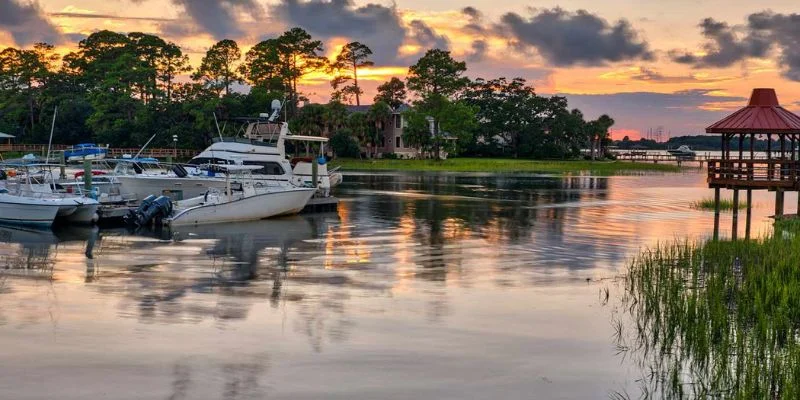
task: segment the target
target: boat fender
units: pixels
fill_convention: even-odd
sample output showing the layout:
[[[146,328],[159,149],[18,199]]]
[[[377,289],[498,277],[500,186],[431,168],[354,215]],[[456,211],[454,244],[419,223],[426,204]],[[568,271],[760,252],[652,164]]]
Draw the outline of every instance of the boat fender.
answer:
[[[177,164],[173,166],[172,170],[178,178],[183,178],[189,175],[187,171],[183,166]]]
[[[321,165],[325,165],[327,161],[327,160],[324,156],[320,156],[318,159],[318,164]]]

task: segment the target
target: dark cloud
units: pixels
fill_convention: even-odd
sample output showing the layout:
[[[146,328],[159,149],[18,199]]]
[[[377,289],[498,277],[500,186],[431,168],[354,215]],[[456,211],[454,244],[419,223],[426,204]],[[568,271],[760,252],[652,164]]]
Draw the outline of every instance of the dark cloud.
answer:
[[[502,33],[510,36],[512,44],[521,49],[533,48],[550,63],[560,66],[569,66],[577,64],[588,65],[601,65],[611,62],[639,59],[648,60],[654,58],[646,42],[641,40],[627,21],[621,19],[612,25],[608,21],[586,11],[569,12],[559,8],[536,10],[532,16],[525,18],[515,13],[508,13],[502,16],[499,29]]]
[[[614,129],[635,129],[645,133],[648,128],[661,126],[673,135],[704,133],[705,127],[729,114],[731,110],[710,110],[714,106],[731,103],[745,105],[748,98],[735,96],[715,96],[711,94],[720,89],[695,89],[669,93],[638,92],[630,93],[600,94],[587,95],[579,94],[559,94],[568,98],[570,107],[576,107],[582,110],[589,120],[604,114],[612,115],[617,122]]]
[[[488,43],[484,40],[477,40],[472,43],[471,47],[471,51],[467,57],[467,61],[472,62],[478,62],[482,61],[485,57],[488,49]]]
[[[749,35],[745,38],[740,40],[733,28],[724,22],[719,22],[711,18],[706,18],[699,25],[702,30],[702,35],[709,41],[703,45],[704,56],[697,56],[688,52],[671,51],[670,55],[675,62],[706,67],[726,67],[749,57],[761,57],[765,56],[770,46],[769,42],[759,35]]]
[[[766,11],[752,14],[748,16],[746,25],[730,26],[726,23],[716,21],[711,18],[704,19],[699,25],[707,42],[702,45],[705,55],[699,56],[684,50],[680,51],[674,50],[670,53],[674,61],[699,67],[726,67],[751,58],[765,58],[771,55],[771,51],[776,48],[780,50],[778,62],[783,69],[783,74],[786,78],[796,81],[800,81],[800,52],[796,49],[800,48],[800,14],[783,14]]]
[[[45,42],[53,44],[57,44],[62,42],[63,38],[59,31],[46,17],[39,6],[37,2],[28,2],[20,3],[15,0],[0,0],[0,31],[5,31],[9,33],[16,44],[22,46],[29,45],[36,42]]]
[[[241,11],[252,15],[256,18],[263,16],[263,10],[259,3],[255,0],[172,0],[173,3],[182,7],[185,11],[188,18],[195,24],[204,31],[212,35],[215,39],[236,38],[240,37],[244,34],[240,27],[240,23],[238,15]]]
[[[449,50],[449,41],[446,36],[437,34],[431,27],[421,20],[412,20],[410,23],[410,28],[411,38],[418,44],[426,50],[435,48],[445,50]]]
[[[779,64],[783,67],[783,75],[787,78],[796,81],[800,81],[800,14],[778,14],[770,12],[752,13],[748,18],[748,24],[750,31],[750,38],[756,37],[762,42],[770,43],[781,49],[779,60]]]
[[[483,23],[483,15],[480,11],[473,7],[469,7],[462,8],[462,13],[469,18],[469,23],[463,27],[464,31],[470,34],[477,35],[484,35],[487,31]]]
[[[352,0],[282,0],[271,8],[277,19],[291,26],[300,26],[316,37],[325,40],[337,37],[344,37],[359,41],[370,47],[374,53],[374,60],[380,64],[392,63],[396,60],[398,51],[407,35],[407,31],[395,7],[390,7],[374,4],[370,4],[360,7],[356,7]]]

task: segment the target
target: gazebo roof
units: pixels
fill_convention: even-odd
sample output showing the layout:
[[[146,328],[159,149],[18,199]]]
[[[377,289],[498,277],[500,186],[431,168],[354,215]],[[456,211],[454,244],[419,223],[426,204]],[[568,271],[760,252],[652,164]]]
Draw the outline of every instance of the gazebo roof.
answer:
[[[10,139],[15,137],[15,136],[8,134],[0,132],[0,139]]]
[[[800,133],[800,117],[780,106],[774,89],[768,88],[755,88],[752,93],[750,100],[747,106],[706,128],[706,133],[737,133],[741,134],[748,133],[754,134],[775,133]]]

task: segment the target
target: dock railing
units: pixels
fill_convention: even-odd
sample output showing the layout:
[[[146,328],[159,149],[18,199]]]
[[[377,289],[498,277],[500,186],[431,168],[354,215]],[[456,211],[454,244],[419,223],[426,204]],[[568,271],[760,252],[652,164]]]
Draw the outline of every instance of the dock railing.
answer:
[[[800,161],[784,159],[736,159],[730,160],[708,159],[708,184],[713,187],[742,188],[775,188],[800,188],[798,184],[798,177],[800,177]]]

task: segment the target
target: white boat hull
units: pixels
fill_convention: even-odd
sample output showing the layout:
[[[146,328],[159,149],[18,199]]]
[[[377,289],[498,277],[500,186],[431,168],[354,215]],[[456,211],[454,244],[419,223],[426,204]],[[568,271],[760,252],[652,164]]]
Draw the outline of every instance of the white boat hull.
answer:
[[[172,226],[241,221],[258,220],[277,216],[295,214],[301,211],[316,191],[312,188],[297,188],[291,189],[267,192],[224,203],[201,205],[177,211],[173,217],[167,220],[168,224]]]
[[[45,199],[30,198],[22,196],[16,196],[8,194],[0,194],[0,222],[13,224],[47,226],[51,226],[58,213],[60,206],[58,202]]]

